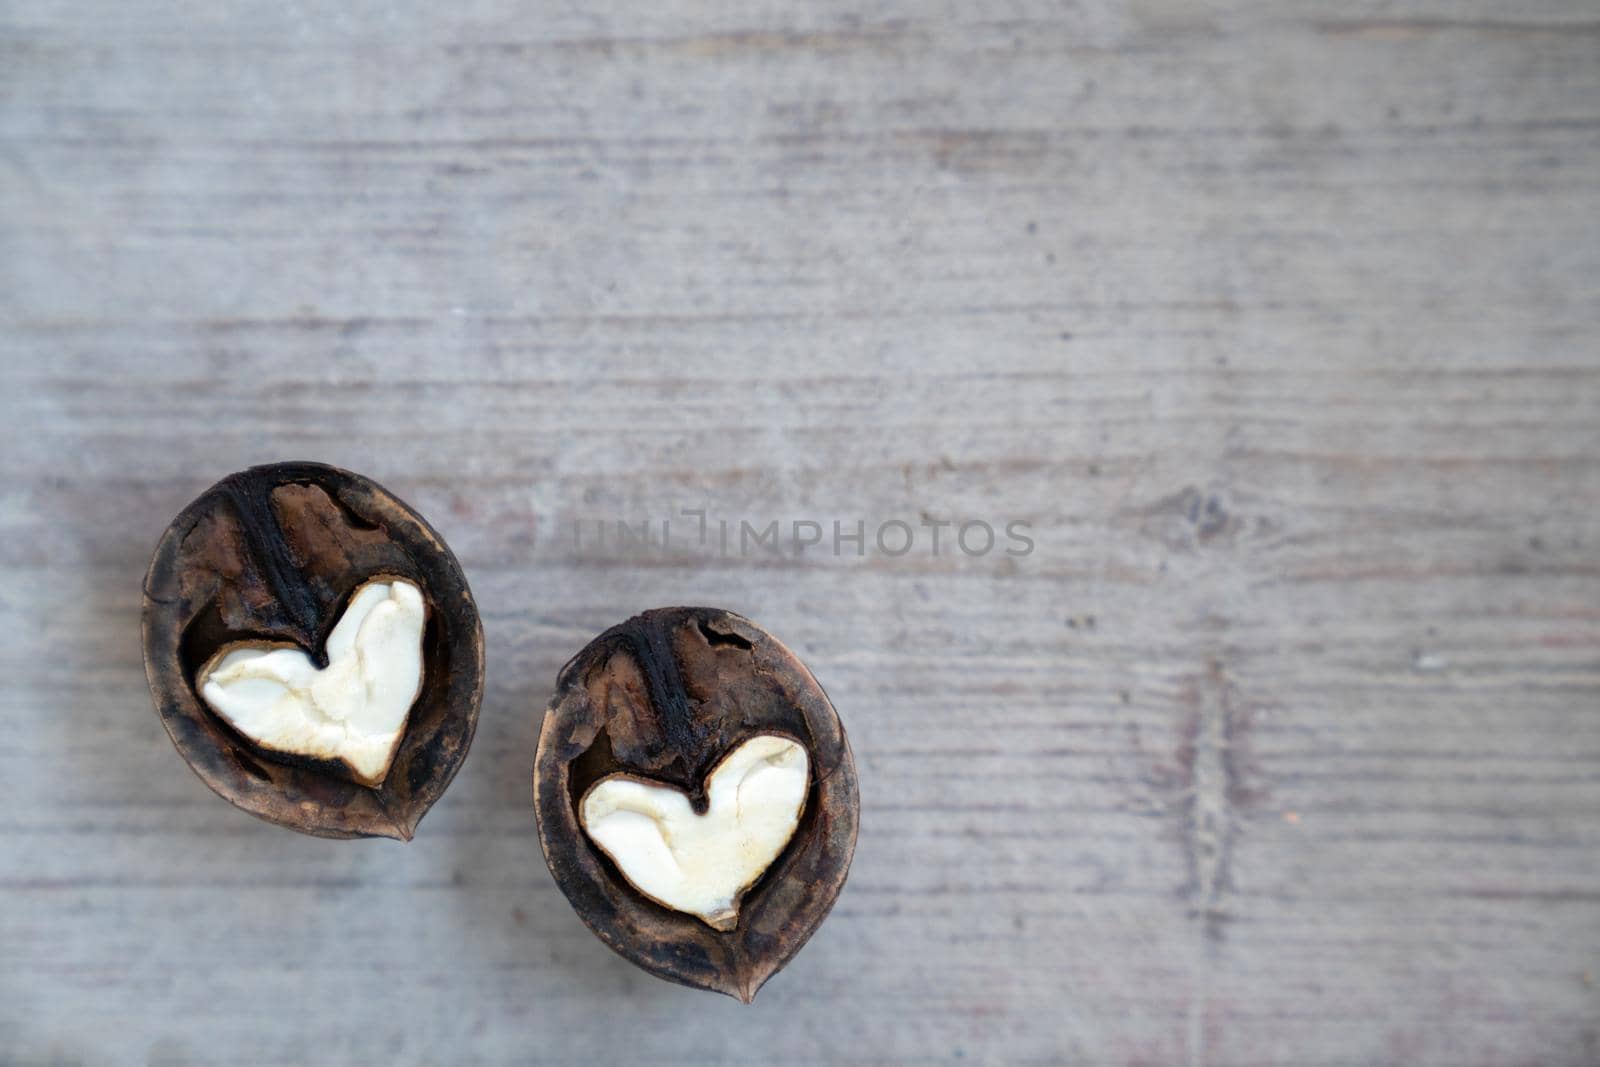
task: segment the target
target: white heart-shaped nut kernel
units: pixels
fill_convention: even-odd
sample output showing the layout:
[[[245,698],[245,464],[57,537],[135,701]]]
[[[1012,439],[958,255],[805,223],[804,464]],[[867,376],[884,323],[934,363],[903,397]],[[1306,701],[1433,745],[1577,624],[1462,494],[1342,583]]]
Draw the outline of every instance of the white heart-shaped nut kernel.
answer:
[[[379,786],[389,771],[412,705],[422,689],[422,639],[427,612],[418,586],[400,579],[369,581],[356,592],[326,641],[327,667],[320,669],[298,648],[243,642],[226,646],[202,667],[195,682],[203,701],[236,730],[264,749],[291,755],[343,762],[359,782]]]
[[[743,742],[721,761],[707,778],[708,811],[696,815],[687,796],[677,788],[618,774],[601,779],[584,794],[579,815],[585,831],[637,890],[666,907],[696,916],[717,930],[730,930],[736,925],[739,899],[782,852],[798,826],[809,782],[807,752],[797,741],[778,735],[759,735]]]

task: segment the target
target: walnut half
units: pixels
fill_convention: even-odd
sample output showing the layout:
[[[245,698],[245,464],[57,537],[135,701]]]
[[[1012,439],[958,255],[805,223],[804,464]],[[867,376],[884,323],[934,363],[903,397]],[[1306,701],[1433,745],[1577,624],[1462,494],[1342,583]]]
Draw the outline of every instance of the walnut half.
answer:
[[[791,651],[749,619],[715,608],[665,608],[645,613],[599,635],[564,668],[544,720],[534,767],[535,811],[548,867],[582,919],[601,940],[631,961],[665,979],[750,1001],[763,983],[793,958],[827,915],[845,881],[855,845],[859,805],[854,764],[843,728],[824,691]]]
[[[205,783],[230,803],[269,821],[318,836],[410,838],[421,817],[443,792],[466,755],[476,723],[483,685],[483,641],[477,609],[459,565],[446,545],[414,510],[361,475],[316,463],[278,463],[227,476],[185,508],[162,535],[145,580],[143,627],[146,673],[158,713],[178,751]]]

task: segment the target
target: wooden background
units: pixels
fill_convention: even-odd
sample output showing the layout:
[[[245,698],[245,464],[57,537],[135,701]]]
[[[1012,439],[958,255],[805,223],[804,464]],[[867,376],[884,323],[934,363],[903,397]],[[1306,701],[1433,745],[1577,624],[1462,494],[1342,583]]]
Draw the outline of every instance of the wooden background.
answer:
[[[7,1064],[595,1064],[1570,1065],[1600,1063],[1600,107],[1600,7],[1581,0],[1187,0],[802,3],[298,3],[0,2],[0,666],[0,1060]],[[319,841],[257,823],[210,795],[172,751],[145,692],[136,619],[146,559],[169,517],[223,472],[285,457],[327,460],[372,475],[427,514],[463,559],[488,630],[488,693],[473,753],[412,844]],[[858,754],[864,818],[854,871],[831,921],[751,1007],[663,984],[616,958],[581,926],[548,876],[535,840],[528,777],[538,722],[559,666],[594,633],[638,609],[686,601],[747,612],[799,650],[836,700]],[[975,519],[1032,523],[1032,555],[729,553],[689,539],[650,554],[570,538],[574,520],[654,521],[700,507],[732,522]]]

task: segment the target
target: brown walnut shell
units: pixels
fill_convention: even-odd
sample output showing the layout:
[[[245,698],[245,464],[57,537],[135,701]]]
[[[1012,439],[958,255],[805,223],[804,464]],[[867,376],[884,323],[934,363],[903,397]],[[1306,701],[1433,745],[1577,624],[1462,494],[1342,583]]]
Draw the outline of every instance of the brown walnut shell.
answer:
[[[223,479],[186,507],[166,530],[156,549],[144,585],[143,631],[146,672],[158,714],[178,751],[211,790],[250,814],[306,833],[329,838],[384,837],[409,841],[420,819],[445,790],[467,753],[476,723],[483,685],[483,642],[479,616],[462,570],[443,540],[415,511],[370,479],[330,466],[303,461],[253,467]],[[357,783],[342,764],[271,753],[243,737],[205,705],[195,690],[195,674],[222,646],[239,641],[291,644],[325,666],[325,640],[351,596],[366,580],[382,576],[406,579],[420,587],[428,613],[423,638],[424,679],[387,776],[376,788]]]
[[[679,607],[651,610],[601,634],[564,667],[542,727],[534,769],[535,810],[543,852],[554,877],[584,922],[610,948],[661,978],[750,1001],[764,982],[793,958],[830,911],[845,881],[856,841],[859,812],[856,772],[845,732],[825,692],[792,652],[750,620],[720,609]],[[578,802],[591,785],[610,774],[624,773],[675,786],[685,792],[697,813],[706,811],[705,778],[730,751],[756,734],[783,734],[801,741],[808,750],[811,779],[800,824],[784,850],[742,898],[735,928],[722,933],[696,917],[655,903],[631,885],[580,826]]]

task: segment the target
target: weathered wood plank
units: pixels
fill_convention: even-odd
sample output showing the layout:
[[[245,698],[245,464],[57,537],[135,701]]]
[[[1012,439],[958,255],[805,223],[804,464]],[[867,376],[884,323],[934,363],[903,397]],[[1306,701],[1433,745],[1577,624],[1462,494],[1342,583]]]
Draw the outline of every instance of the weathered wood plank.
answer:
[[[486,0],[450,5],[63,4],[21,0],[0,16],[0,620],[0,1063],[621,1062],[699,1063],[1586,1064],[1600,1061],[1600,170],[1600,23],[1586,2],[1190,3],[582,6],[550,11]],[[409,846],[305,840],[236,814],[187,774],[148,708],[136,638],[140,575],[168,518],[221,472],[281,458],[319,458],[371,474],[427,514],[460,555],[484,612],[490,671],[481,727],[464,771]],[[648,605],[719,603],[758,618],[810,662],[852,731],[864,816],[855,869],[830,923],[750,1009],[655,982],[613,956],[572,916],[539,858],[527,782],[538,719],[560,664],[598,630]],[[867,551],[718,551],[715,521],[866,524]],[[924,518],[1031,523],[1032,554],[929,552]],[[674,524],[667,549],[625,550],[592,534],[615,520]],[[890,558],[869,540],[893,518],[918,529],[915,550]],[[708,509],[713,538],[700,544],[690,509]]]

